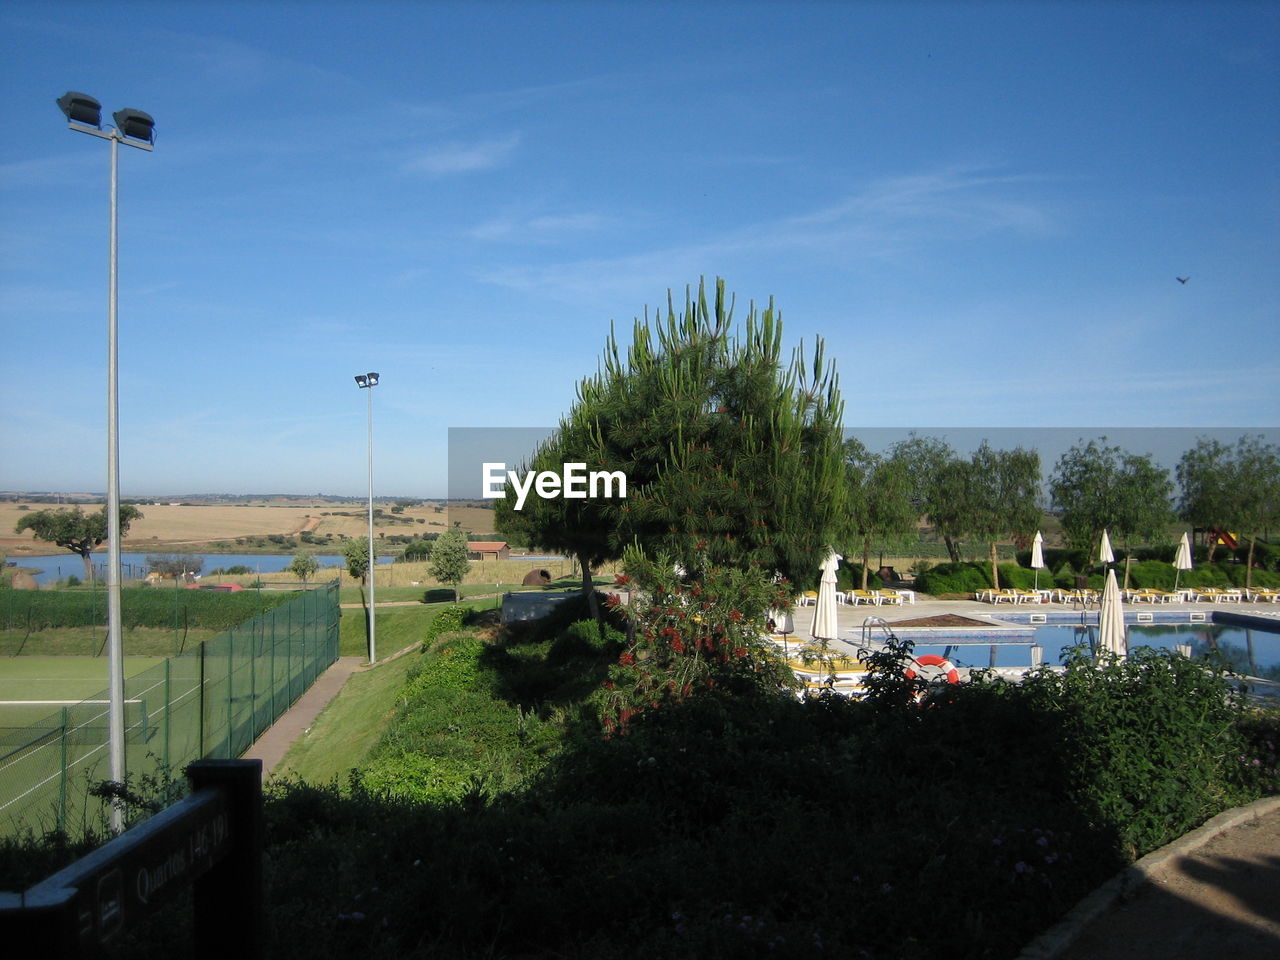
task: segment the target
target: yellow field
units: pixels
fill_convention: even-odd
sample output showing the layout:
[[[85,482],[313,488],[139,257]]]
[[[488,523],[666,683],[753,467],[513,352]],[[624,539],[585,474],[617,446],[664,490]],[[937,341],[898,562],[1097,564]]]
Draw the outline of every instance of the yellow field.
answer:
[[[274,535],[295,536],[307,530],[319,536],[332,533],[335,538],[364,536],[367,532],[367,504],[359,502],[270,502],[235,504],[190,505],[148,504],[140,506],[144,518],[133,522],[123,540],[123,549],[143,552],[161,547],[196,546],[210,542]],[[428,503],[404,509],[402,514],[391,514],[391,502],[375,501],[375,507],[384,510],[384,517],[375,521],[376,537],[444,532],[455,521],[465,530],[483,534],[492,531],[492,511],[485,508]],[[15,527],[29,512],[45,509],[70,509],[46,504],[4,502],[0,504],[0,552],[12,557],[49,552],[51,545],[35,541],[30,532],[14,533]],[[87,504],[81,508],[89,513],[101,509],[99,504]]]

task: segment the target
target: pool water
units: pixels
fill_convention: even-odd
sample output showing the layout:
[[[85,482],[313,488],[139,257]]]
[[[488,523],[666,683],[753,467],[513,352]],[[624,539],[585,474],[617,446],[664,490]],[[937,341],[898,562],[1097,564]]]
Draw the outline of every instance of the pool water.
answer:
[[[1209,651],[1216,650],[1225,658],[1235,672],[1262,678],[1280,680],[1280,633],[1232,624],[1203,622],[1170,624],[1129,624],[1128,632],[1130,650],[1140,645],[1171,650],[1177,645],[1190,644],[1193,658],[1205,656]],[[1054,665],[1061,663],[1062,651],[1082,643],[1092,648],[1097,636],[1097,625],[1042,625],[1034,628],[1034,642],[1043,648],[1043,664]],[[989,666],[989,647],[976,638],[974,644],[950,648],[950,659],[958,666]],[[1027,645],[997,646],[996,666],[1006,667],[1027,666],[1030,661]],[[942,654],[946,649],[946,640],[923,642],[923,638],[911,638],[916,640],[915,655],[930,653]]]

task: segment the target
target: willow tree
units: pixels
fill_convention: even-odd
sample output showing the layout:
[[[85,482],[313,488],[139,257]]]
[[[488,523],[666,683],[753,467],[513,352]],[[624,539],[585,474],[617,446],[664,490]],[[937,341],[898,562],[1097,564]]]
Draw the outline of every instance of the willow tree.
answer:
[[[683,309],[678,312],[669,293],[666,311],[634,320],[631,343],[625,348],[612,330],[595,374],[580,381],[574,406],[534,460],[541,463],[582,462],[591,471],[620,471],[626,476],[627,498],[540,501],[530,498],[519,521],[511,520],[511,492],[498,513],[500,524],[516,522],[533,543],[547,547],[559,541],[568,549],[602,559],[618,558],[632,544],[651,557],[664,556],[694,580],[710,568],[750,569],[795,580],[812,578],[835,538],[844,507],[840,398],[834,367],[826,362],[820,339],[810,352],[800,345],[787,360],[783,355],[781,318],[771,299],[763,311],[750,306],[742,326],[736,326],[723,281],[717,280],[711,302],[703,285],[686,293]]]

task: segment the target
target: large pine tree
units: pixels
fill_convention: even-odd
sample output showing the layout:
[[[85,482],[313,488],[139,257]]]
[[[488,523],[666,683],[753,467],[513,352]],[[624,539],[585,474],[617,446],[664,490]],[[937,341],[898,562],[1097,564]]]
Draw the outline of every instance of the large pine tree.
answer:
[[[631,345],[624,349],[611,332],[597,373],[579,383],[577,403],[532,460],[543,469],[558,469],[558,462],[584,462],[589,470],[623,471],[627,478],[627,499],[530,500],[515,520],[510,494],[499,510],[499,523],[517,524],[532,542],[600,560],[619,557],[628,545],[679,564],[692,578],[712,567],[752,568],[803,582],[811,580],[834,539],[844,506],[840,397],[833,367],[825,362],[820,339],[810,353],[801,346],[784,363],[781,319],[772,301],[762,312],[750,307],[742,329],[736,329],[723,281],[717,280],[711,303],[702,284],[678,312],[669,294],[666,314],[635,320]]]

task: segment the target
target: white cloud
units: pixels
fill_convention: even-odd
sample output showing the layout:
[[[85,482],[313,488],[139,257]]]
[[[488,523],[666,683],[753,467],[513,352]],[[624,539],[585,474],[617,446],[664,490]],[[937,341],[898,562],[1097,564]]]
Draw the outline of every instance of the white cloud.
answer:
[[[1041,234],[1054,231],[1056,222],[1047,205],[1020,197],[1014,187],[1032,181],[1029,177],[988,175],[977,170],[947,168],[936,172],[877,180],[862,189],[824,207],[790,217],[747,224],[683,245],[642,250],[623,256],[540,265],[514,264],[482,273],[482,279],[496,285],[576,299],[611,282],[632,292],[637,283],[669,282],[671,276],[699,275],[711,264],[723,274],[727,260],[746,257],[770,257],[797,252],[843,263],[899,257],[942,240],[951,242],[992,234]]]
[[[500,216],[478,224],[465,232],[470,239],[486,241],[545,242],[567,236],[600,230],[610,222],[600,214],[582,212],[578,213],[548,214],[529,216]]]
[[[520,135],[514,133],[504,138],[470,143],[454,142],[431,149],[407,161],[403,166],[403,171],[411,173],[424,173],[434,176],[443,176],[491,169],[504,163],[520,144]]]

